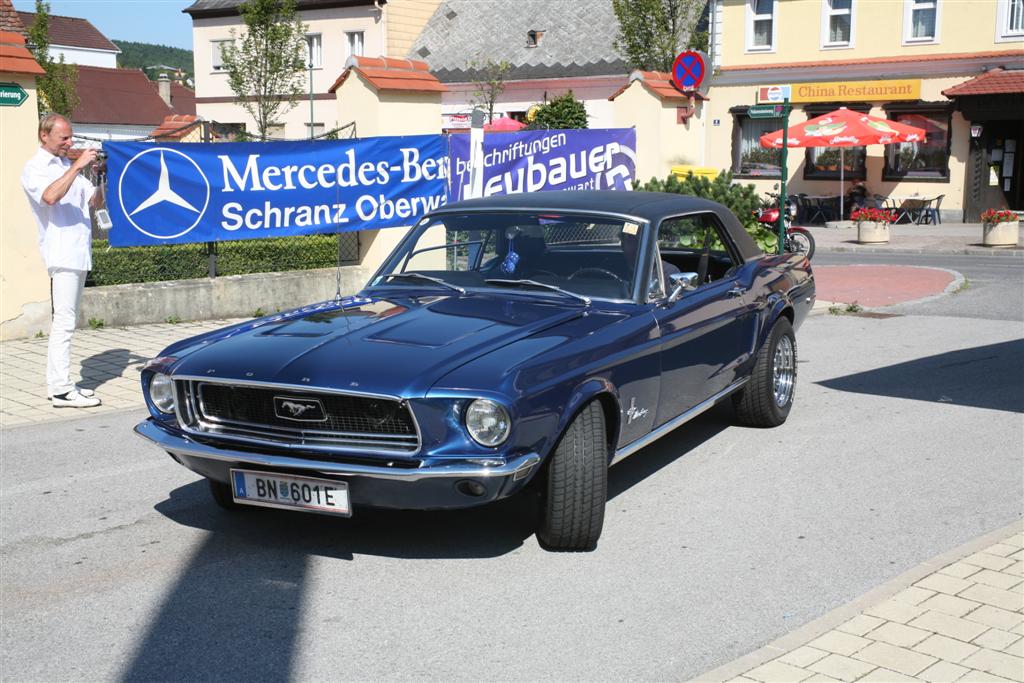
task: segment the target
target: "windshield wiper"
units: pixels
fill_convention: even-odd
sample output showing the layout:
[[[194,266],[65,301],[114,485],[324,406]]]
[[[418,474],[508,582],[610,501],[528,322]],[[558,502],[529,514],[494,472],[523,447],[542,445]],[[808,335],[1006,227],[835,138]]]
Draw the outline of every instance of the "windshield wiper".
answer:
[[[456,291],[463,295],[467,292],[464,288],[454,285],[436,277],[420,273],[413,271],[408,272],[385,274],[385,278],[408,279],[418,279],[427,281],[441,285],[445,287]]]
[[[583,302],[585,306],[591,306],[591,298],[558,287],[558,286],[529,279],[519,279],[515,280],[509,279],[487,279],[483,282],[487,284],[494,284],[506,286],[531,286],[553,291]]]

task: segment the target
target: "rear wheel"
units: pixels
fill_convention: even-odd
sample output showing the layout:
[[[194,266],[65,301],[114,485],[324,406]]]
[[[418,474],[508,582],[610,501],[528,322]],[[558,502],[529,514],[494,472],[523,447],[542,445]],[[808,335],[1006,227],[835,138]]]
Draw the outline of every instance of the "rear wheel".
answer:
[[[207,479],[211,494],[218,506],[226,510],[237,510],[243,507],[234,501],[231,485],[210,479]]]
[[[767,339],[758,352],[753,371],[747,384],[733,396],[733,403],[738,420],[743,424],[761,427],[775,427],[785,422],[793,404],[797,372],[796,363],[796,343],[792,325],[786,317],[780,317],[775,323]]]
[[[542,515],[537,535],[542,544],[549,549],[572,551],[590,550],[595,547],[602,531],[607,492],[608,452],[604,414],[599,402],[593,400],[578,414],[563,435],[550,460],[547,479],[547,487]]]

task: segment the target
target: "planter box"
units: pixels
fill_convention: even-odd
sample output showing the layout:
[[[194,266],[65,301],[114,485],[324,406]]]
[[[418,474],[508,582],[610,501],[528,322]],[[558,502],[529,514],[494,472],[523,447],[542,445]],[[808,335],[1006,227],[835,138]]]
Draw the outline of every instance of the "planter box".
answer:
[[[1019,221],[1010,221],[1012,222],[988,223],[983,224],[983,246],[1013,246],[1017,244],[1019,227]]]
[[[890,228],[888,223],[864,221],[858,224],[858,242],[866,244],[888,243],[890,238]]]

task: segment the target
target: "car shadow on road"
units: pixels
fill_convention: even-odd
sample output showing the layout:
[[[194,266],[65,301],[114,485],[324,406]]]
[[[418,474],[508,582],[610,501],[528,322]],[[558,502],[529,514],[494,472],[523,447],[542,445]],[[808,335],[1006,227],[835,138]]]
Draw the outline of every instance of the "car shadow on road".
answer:
[[[185,564],[122,677],[124,681],[180,680],[290,680],[294,675],[294,657],[310,567],[317,556],[352,561],[357,554],[407,558],[483,558],[499,556],[517,549],[533,532],[536,521],[533,501],[522,496],[474,509],[454,511],[407,512],[361,509],[350,519],[259,508],[226,511],[215,506],[204,479],[172,490],[170,497],[156,506],[157,511],[175,522],[209,532]]]
[[[94,390],[111,380],[120,377],[125,369],[132,365],[136,365],[140,368],[149,358],[135,353],[127,349],[120,348],[106,350],[83,359],[81,367],[82,380],[78,383],[81,387]]]
[[[1020,391],[1024,383],[1024,338],[1011,341],[948,352],[854,374],[817,382],[821,386],[836,390],[965,406],[1020,413],[1024,412],[1024,394]]]

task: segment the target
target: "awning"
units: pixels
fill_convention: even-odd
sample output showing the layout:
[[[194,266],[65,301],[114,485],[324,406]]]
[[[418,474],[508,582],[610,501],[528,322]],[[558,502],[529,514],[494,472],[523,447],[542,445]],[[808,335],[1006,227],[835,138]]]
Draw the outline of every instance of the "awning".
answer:
[[[1002,68],[995,68],[981,75],[942,91],[943,96],[954,97],[1024,93],[1024,70],[1006,70]]]

